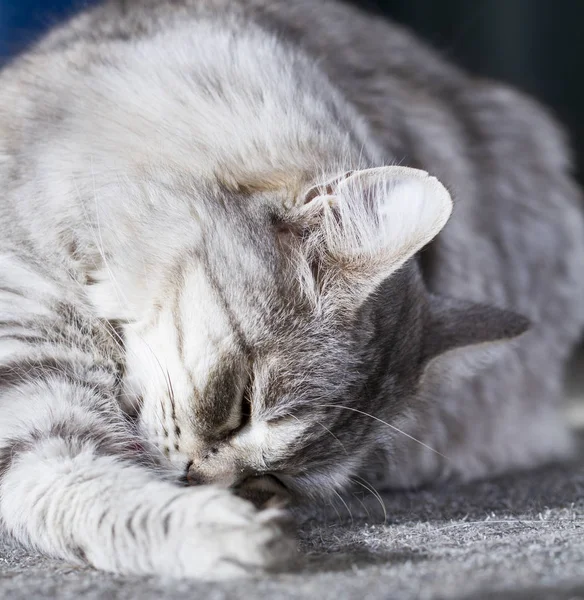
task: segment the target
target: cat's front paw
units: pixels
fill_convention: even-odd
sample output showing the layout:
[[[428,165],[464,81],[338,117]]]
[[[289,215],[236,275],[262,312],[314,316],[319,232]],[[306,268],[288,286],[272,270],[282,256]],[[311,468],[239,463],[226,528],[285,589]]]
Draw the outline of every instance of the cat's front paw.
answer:
[[[166,516],[170,546],[166,550],[175,553],[170,562],[163,560],[174,576],[204,579],[221,579],[239,577],[248,577],[291,568],[297,560],[296,545],[290,533],[290,522],[286,513],[280,509],[257,510],[250,502],[236,497],[227,490],[206,487],[192,489],[191,499],[188,494],[178,510]]]

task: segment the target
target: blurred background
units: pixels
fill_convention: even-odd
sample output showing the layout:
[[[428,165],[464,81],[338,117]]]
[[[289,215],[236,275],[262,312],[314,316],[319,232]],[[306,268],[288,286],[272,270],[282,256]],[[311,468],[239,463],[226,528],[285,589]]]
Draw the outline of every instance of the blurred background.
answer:
[[[411,28],[445,56],[474,73],[507,82],[536,97],[550,108],[565,126],[575,152],[578,178],[584,183],[584,35],[580,32],[584,21],[584,0],[345,0],[384,17],[389,17]],[[24,49],[46,30],[81,8],[93,4],[96,0],[0,0],[0,64]],[[578,389],[584,389],[584,353],[574,365],[572,380],[579,380]]]

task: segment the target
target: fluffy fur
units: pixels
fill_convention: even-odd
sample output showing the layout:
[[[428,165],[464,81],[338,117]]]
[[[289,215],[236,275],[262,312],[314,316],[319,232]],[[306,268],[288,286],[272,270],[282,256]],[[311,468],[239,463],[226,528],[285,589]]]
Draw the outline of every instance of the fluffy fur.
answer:
[[[479,477],[567,456],[571,440],[559,409],[563,364],[583,324],[584,229],[565,145],[552,120],[536,104],[501,86],[473,79],[446,63],[403,30],[338,3],[303,0],[119,0],[79,15],[8,66],[0,76],[0,227],[0,516],[13,536],[52,555],[118,572],[213,578],[255,573],[286,565],[293,555],[278,508],[260,510],[228,489],[259,502],[275,493],[313,499],[345,489],[359,473],[383,485],[412,486],[449,476]]]

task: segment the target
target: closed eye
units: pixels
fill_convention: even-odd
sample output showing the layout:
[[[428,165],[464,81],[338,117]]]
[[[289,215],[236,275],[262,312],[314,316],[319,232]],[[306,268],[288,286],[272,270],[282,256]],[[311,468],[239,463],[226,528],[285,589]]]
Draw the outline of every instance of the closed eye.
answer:
[[[250,423],[251,418],[252,410],[252,403],[253,381],[251,376],[250,376],[243,392],[241,404],[241,420],[240,427],[243,427]]]
[[[299,420],[298,417],[290,414],[284,414],[282,415],[274,416],[268,419],[266,422],[271,425],[279,425],[287,423],[297,422],[298,424]]]
[[[246,427],[250,423],[252,414],[252,404],[253,382],[253,377],[250,375],[243,390],[241,399],[240,410],[240,420],[237,427],[230,431],[230,435],[237,433]]]

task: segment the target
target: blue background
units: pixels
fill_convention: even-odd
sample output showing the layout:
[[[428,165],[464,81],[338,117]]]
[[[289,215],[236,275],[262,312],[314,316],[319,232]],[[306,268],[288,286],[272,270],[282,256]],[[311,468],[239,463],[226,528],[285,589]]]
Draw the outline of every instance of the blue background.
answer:
[[[4,61],[22,49],[46,29],[59,22],[77,9],[92,2],[85,0],[0,0],[0,57]]]

